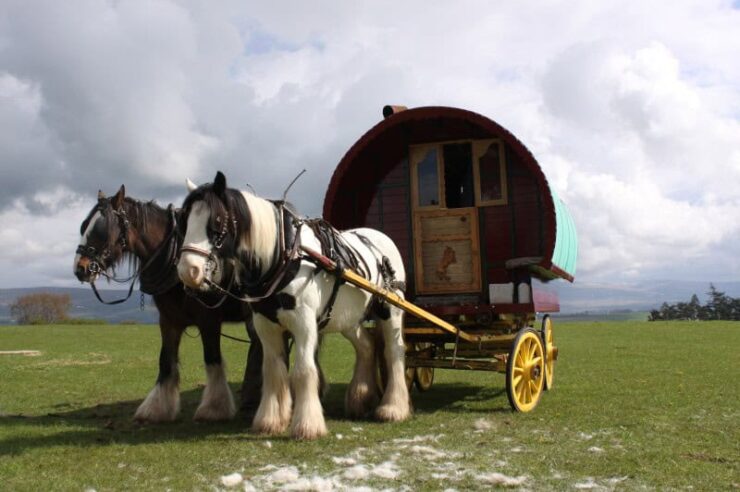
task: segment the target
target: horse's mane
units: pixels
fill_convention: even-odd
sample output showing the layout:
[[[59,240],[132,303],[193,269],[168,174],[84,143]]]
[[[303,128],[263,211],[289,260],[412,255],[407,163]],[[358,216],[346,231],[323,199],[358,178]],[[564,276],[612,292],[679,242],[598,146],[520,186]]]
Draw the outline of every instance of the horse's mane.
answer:
[[[166,225],[167,218],[166,209],[157,204],[155,200],[145,201],[140,201],[130,197],[125,197],[123,207],[130,224],[133,228],[137,229],[141,235],[146,234],[151,229],[153,222],[159,219],[164,219]],[[107,199],[109,206],[98,208],[106,218],[107,230],[107,235],[109,244],[118,239],[118,232],[119,222],[114,212],[110,199]],[[124,263],[128,264],[129,274],[132,274],[138,270],[142,260],[133,252],[128,247],[111,267],[115,273],[115,267]]]
[[[272,264],[274,259],[277,236],[277,227],[275,217],[275,209],[272,203],[249,192],[226,188],[223,196],[219,196],[213,189],[213,185],[209,183],[201,186],[191,192],[186,198],[183,204],[183,208],[188,215],[194,203],[198,201],[203,201],[211,212],[211,216],[227,211],[231,218],[237,217],[237,249],[236,254],[245,258],[240,258],[242,265],[249,267],[257,267],[263,274]]]

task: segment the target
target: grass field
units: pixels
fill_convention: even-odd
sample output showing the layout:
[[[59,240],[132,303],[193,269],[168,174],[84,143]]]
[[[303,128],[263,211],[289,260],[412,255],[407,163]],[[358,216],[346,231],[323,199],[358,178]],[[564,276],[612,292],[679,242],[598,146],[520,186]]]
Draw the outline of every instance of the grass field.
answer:
[[[227,423],[192,423],[203,377],[199,340],[185,337],[182,350],[183,411],[177,423],[139,426],[130,417],[155,380],[159,345],[158,329],[151,326],[99,326],[0,327],[0,350],[40,350],[40,357],[0,356],[0,490],[198,490],[222,488],[221,477],[238,471],[245,477],[247,489],[296,488],[319,490],[363,488],[404,490],[485,489],[506,485],[533,490],[739,489],[740,477],[740,323],[643,322],[595,323],[557,323],[554,334],[560,350],[553,387],[529,415],[510,412],[502,375],[467,371],[437,371],[431,391],[413,394],[415,415],[408,423],[388,424],[343,419],[342,401],[353,363],[349,344],[339,336],[327,337],[321,361],[332,387],[324,406],[331,435],[314,442],[295,442],[283,436],[267,438],[250,434],[243,418]],[[232,386],[237,391],[244,368],[245,345],[223,340]],[[227,332],[240,336],[244,329],[230,325]]]

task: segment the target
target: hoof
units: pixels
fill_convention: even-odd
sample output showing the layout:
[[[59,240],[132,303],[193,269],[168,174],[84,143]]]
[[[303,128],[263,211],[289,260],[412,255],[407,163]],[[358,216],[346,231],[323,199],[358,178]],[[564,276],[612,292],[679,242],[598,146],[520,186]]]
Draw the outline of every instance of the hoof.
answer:
[[[274,435],[283,433],[287,429],[287,424],[283,422],[277,420],[271,421],[259,421],[255,418],[252,424],[252,431],[258,434],[265,435]]]
[[[236,413],[236,410],[232,402],[230,406],[224,402],[224,405],[214,405],[212,404],[199,406],[194,415],[193,420],[198,421],[224,421],[233,419]]]
[[[406,420],[410,417],[411,413],[409,408],[400,408],[397,406],[386,405],[385,404],[378,407],[375,412],[376,419],[383,422],[400,422]]]
[[[345,400],[345,411],[349,418],[354,419],[361,419],[366,418],[371,415],[373,411],[377,406],[380,400],[377,392],[369,390],[367,386],[363,386],[348,390]]]
[[[291,431],[291,435],[294,439],[301,440],[313,440],[324,436],[329,432],[324,424],[318,425],[309,425],[306,423],[300,423],[295,425],[294,425]]]
[[[178,416],[180,409],[179,393],[176,387],[172,386],[164,387],[157,385],[152,390],[138,408],[133,417],[135,421],[142,422],[157,423],[174,421]]]

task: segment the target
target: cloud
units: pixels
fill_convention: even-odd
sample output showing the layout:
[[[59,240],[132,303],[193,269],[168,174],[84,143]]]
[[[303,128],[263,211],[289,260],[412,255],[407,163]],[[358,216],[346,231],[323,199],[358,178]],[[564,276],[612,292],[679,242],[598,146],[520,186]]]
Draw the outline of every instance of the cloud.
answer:
[[[740,228],[740,66],[735,61],[740,45],[736,30],[740,12],[729,3],[682,0],[667,6],[659,2],[524,2],[496,5],[480,1],[460,6],[441,3],[292,3],[288,9],[269,3],[224,2],[217,5],[171,0],[116,2],[86,0],[71,6],[57,2],[4,2],[0,8],[0,218],[7,250],[35,251],[30,261],[38,276],[9,275],[5,285],[54,282],[67,277],[79,225],[99,188],[111,194],[122,182],[133,197],[178,203],[184,195],[183,180],[210,181],[219,168],[234,186],[252,185],[262,195],[276,197],[302,168],[309,169],[288,197],[309,215],[320,214],[324,192],[333,169],[350,146],[378,120],[383,104],[460,106],[487,115],[512,131],[535,153],[549,179],[574,213],[581,240],[579,277],[677,275],[737,277],[740,268],[732,253]],[[54,234],[70,258],[52,260],[27,242],[38,229]],[[14,272],[14,255],[0,256],[0,266]]]
[[[543,76],[544,117],[551,119],[552,137],[548,139],[545,160],[575,213],[581,239],[581,269],[592,276],[612,276],[627,272],[655,275],[676,269],[676,263],[684,265],[679,270],[687,270],[686,263],[713,254],[717,263],[708,271],[692,271],[691,275],[727,276],[726,267],[734,263],[724,246],[740,237],[740,124],[737,119],[716,110],[702,87],[683,74],[678,58],[662,43],[652,42],[629,53],[607,42],[574,46],[553,60]]]

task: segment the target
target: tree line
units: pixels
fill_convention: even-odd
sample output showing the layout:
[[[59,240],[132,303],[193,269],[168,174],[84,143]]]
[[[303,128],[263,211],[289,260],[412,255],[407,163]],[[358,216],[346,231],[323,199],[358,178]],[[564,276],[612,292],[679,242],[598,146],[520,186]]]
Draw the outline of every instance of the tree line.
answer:
[[[717,290],[713,284],[710,284],[710,289],[707,294],[709,298],[706,304],[701,304],[696,294],[692,295],[691,299],[687,302],[679,302],[675,304],[671,304],[664,302],[659,309],[650,311],[648,321],[677,320],[729,320],[740,321],[740,298],[734,298],[727,295],[723,292]]]

